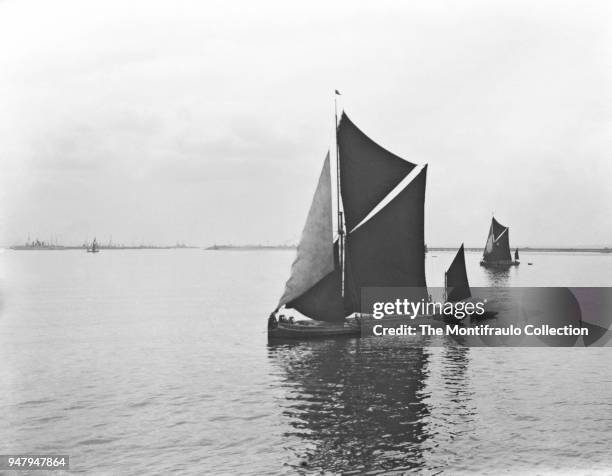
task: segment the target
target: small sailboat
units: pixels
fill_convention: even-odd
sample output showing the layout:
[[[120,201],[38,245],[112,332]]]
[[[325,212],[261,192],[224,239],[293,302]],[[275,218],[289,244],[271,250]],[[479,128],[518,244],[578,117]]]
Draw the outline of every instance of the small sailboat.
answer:
[[[515,252],[514,257],[515,261],[519,262],[519,252],[517,247],[515,250]]]
[[[87,249],[88,254],[89,252],[94,253],[98,253],[99,251],[99,247],[96,239],[95,237],[92,243],[90,248],[89,246]]]
[[[509,227],[500,224],[493,216],[482,259],[480,265],[487,267],[507,267],[520,264],[518,260],[513,261],[509,244]]]
[[[337,180],[335,210],[332,201],[330,157],[327,153],[287,283],[277,306],[268,319],[268,335],[270,339],[303,338],[351,335],[360,335],[359,318],[366,317],[361,308],[361,289],[365,287],[410,287],[418,289],[419,297],[426,299],[424,223],[424,202],[427,166],[412,163],[386,150],[363,133],[344,112],[336,126],[336,176]],[[285,312],[297,311],[302,315],[295,319],[285,317]],[[333,216],[337,215],[337,233],[334,237]]]
[[[465,263],[464,244],[462,244],[445,274],[445,302],[456,302],[471,298],[471,293]]]
[[[444,294],[445,302],[458,302],[470,299],[472,295],[466,270],[465,259],[464,244],[462,244],[445,274],[445,279]],[[478,319],[491,318],[498,314],[496,311],[485,310],[485,312],[476,318]]]

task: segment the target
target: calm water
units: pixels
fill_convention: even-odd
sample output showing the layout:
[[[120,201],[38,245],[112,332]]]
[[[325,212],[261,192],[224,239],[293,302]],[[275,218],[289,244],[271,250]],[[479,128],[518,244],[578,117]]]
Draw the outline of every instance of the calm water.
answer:
[[[465,348],[423,345],[392,339],[346,339],[268,346],[265,332],[266,318],[281,292],[293,252],[153,250],[149,251],[104,251],[96,255],[78,251],[2,252],[0,258],[0,453],[69,453],[73,472],[96,474],[209,474],[382,473],[394,470],[420,470],[427,474],[458,474],[573,473],[611,473],[612,459],[609,444],[612,428],[612,348]],[[494,276],[478,265],[479,254],[467,253],[467,263],[472,285],[604,286],[612,284],[612,255],[535,253],[521,255],[523,263],[534,262]],[[427,257],[428,284],[440,286],[453,253],[432,251]]]

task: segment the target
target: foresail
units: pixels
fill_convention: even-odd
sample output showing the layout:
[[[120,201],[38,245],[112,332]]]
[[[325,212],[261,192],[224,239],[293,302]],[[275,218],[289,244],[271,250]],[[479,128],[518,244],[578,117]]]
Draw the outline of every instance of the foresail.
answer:
[[[327,275],[334,270],[331,181],[329,152],[328,151],[319,179],[317,187],[307,218],[297,250],[297,255],[292,265],[290,277],[286,284],[284,292],[279,302],[279,307],[304,294]]]
[[[462,244],[446,273],[446,293],[448,302],[456,302],[470,297],[471,295],[465,264],[464,245]]]
[[[366,135],[343,113],[338,128],[338,142],[340,162],[340,178],[345,221],[347,230],[351,230],[361,222],[411,171],[416,165],[388,151],[373,141]]]

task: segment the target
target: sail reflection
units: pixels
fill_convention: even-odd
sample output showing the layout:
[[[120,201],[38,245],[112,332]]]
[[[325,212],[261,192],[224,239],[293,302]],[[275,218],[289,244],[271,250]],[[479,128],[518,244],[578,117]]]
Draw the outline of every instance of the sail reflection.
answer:
[[[425,401],[428,396],[424,389],[428,375],[429,351],[421,342],[374,338],[313,341],[269,346],[269,355],[272,365],[279,369],[286,394],[283,403],[283,413],[293,430],[284,435],[291,441],[297,438],[298,443],[291,448],[296,457],[291,464],[296,471],[345,473],[381,472],[415,469],[424,466],[423,442],[428,439],[427,422],[430,411]]]
[[[487,267],[483,268],[485,276],[490,287],[500,287],[507,286],[509,282],[513,268],[507,267]]]
[[[443,356],[441,374],[444,390],[444,398],[448,404],[447,407],[448,413],[452,415],[457,419],[462,421],[453,425],[456,430],[453,434],[463,433],[471,431],[470,427],[467,423],[471,423],[476,412],[472,400],[473,394],[468,384],[468,372],[471,348],[454,345],[449,345],[443,349]]]

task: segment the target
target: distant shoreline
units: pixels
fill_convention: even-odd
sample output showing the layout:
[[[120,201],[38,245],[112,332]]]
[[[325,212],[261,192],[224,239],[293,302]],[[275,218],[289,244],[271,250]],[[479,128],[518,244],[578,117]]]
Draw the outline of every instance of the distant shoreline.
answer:
[[[54,251],[77,250],[87,250],[87,247],[81,246],[67,246],[59,245],[37,246],[32,246],[18,245],[9,247],[8,249],[20,251]],[[103,246],[98,246],[98,250],[139,250],[162,249],[197,249],[200,247],[192,246],[126,246]]]
[[[295,245],[214,245],[205,248],[205,250],[294,250],[298,247]]]
[[[518,247],[519,252],[580,252],[603,253],[612,253],[612,248],[602,247],[604,248],[581,248],[565,247],[561,248],[543,247]],[[442,247],[433,247],[428,249],[431,251],[456,251],[458,248]],[[465,251],[476,252],[482,252],[484,248],[465,248]]]
[[[203,248],[198,246],[146,246],[100,246],[99,250],[159,250],[182,249],[203,249],[209,251],[255,251],[294,250],[298,247],[295,245],[214,245]],[[545,247],[519,247],[519,252],[577,252],[600,253],[605,254],[612,253],[612,248],[590,248],[568,247],[559,248]],[[78,250],[88,250],[83,246],[65,246],[61,245],[35,246],[16,245],[4,248],[19,251],[55,251]],[[427,252],[446,251],[456,251],[458,248],[448,247],[429,247]],[[466,247],[464,251],[471,252],[482,252],[483,248],[473,248]]]
[[[246,251],[251,250],[293,250],[298,247],[294,245],[215,245],[204,248],[206,250],[220,251],[227,250],[242,250]],[[581,252],[604,253],[612,253],[612,248],[575,248],[569,247],[557,248],[519,247],[519,252]],[[427,252],[438,251],[455,251],[459,248],[445,247],[429,247]],[[466,251],[475,252],[482,252],[484,248],[465,248]]]

